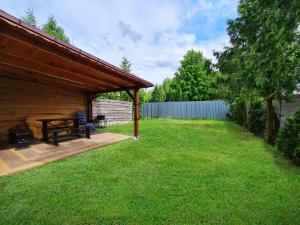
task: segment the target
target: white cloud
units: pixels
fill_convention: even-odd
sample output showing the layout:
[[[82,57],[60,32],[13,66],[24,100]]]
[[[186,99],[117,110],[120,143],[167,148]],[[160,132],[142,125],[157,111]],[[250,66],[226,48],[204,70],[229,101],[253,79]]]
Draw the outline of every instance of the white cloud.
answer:
[[[131,25],[126,23],[122,21],[119,21],[118,26],[119,27],[121,31],[123,36],[125,37],[129,37],[134,43],[136,43],[141,40],[142,40],[142,34],[134,30]]]
[[[196,16],[200,12],[205,14],[209,20],[214,21],[220,13],[226,14],[226,10],[231,10],[235,5],[236,0],[221,0],[216,3],[213,3],[207,0],[199,0],[196,5],[186,5],[184,1],[170,0],[161,1],[159,0],[143,1],[137,0],[121,0],[101,1],[91,0],[83,2],[78,0],[66,0],[62,1],[48,0],[41,1],[33,0],[27,2],[19,1],[1,0],[3,4],[3,9],[17,16],[22,15],[27,8],[31,8],[35,11],[39,21],[44,22],[50,14],[53,14],[58,21],[64,28],[72,43],[76,46],[98,57],[118,66],[123,56],[127,56],[132,63],[134,73],[146,79],[155,83],[161,83],[165,78],[173,75],[179,65],[179,62],[188,49],[201,50],[206,57],[212,58],[212,50],[220,50],[227,41],[227,36],[224,34],[204,41],[198,38],[197,35],[191,32],[186,32],[181,29],[187,25],[189,18]],[[199,21],[200,25],[210,22],[208,21]],[[15,6],[20,2],[17,8]]]
[[[209,0],[198,0],[195,6],[193,7],[191,7],[191,9],[187,11],[187,15],[189,19],[190,18],[192,17],[197,13],[201,11],[209,11],[213,9],[214,7],[213,3],[208,1]]]
[[[188,10],[187,11],[187,15],[189,18],[192,17],[198,13],[206,14],[206,16],[212,18],[216,16],[224,18],[230,15],[234,12],[236,11],[236,7],[238,3],[239,0],[226,0],[212,1],[214,2],[207,0],[198,0],[196,4]]]

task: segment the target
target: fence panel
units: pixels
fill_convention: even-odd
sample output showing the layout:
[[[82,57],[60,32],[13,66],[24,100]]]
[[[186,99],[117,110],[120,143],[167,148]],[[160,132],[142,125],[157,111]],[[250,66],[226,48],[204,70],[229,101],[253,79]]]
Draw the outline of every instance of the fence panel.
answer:
[[[109,125],[116,124],[129,123],[132,119],[132,103],[130,102],[114,100],[101,99],[97,99],[93,101],[93,118],[94,118],[98,115],[105,115],[107,122]]]
[[[225,120],[226,116],[229,111],[229,107],[224,101],[220,100],[216,100],[212,101],[193,101],[177,102],[173,102],[147,103],[143,104],[142,115],[144,119],[159,118],[174,118],[197,119],[206,119]]]

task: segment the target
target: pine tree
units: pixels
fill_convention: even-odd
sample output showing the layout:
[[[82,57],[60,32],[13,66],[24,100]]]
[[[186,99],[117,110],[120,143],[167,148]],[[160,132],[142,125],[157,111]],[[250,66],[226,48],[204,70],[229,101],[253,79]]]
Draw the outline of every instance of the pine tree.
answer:
[[[43,25],[42,30],[46,32],[51,35],[52,35],[58,39],[63,41],[65,42],[69,42],[69,38],[65,35],[64,29],[60,26],[58,24],[54,16],[50,16],[48,19],[47,23]]]
[[[27,23],[31,25],[32,26],[37,27],[37,22],[36,18],[34,14],[34,11],[32,9],[28,9],[25,11],[25,15],[21,17],[22,20]]]

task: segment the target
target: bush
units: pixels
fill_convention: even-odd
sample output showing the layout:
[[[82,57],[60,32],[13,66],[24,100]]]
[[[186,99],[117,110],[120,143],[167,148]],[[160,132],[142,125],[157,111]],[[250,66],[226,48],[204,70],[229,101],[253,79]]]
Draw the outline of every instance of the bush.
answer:
[[[237,124],[242,125],[243,125],[243,116],[241,110],[241,104],[238,104],[234,102],[230,104],[229,112],[231,113],[227,114],[228,119],[236,122]]]
[[[288,118],[285,123],[283,128],[280,131],[277,137],[276,143],[277,147],[278,150],[282,152],[287,156],[290,158],[300,158],[300,107],[297,112],[296,112],[294,116]]]
[[[251,103],[249,108],[248,115],[248,130],[259,136],[263,136],[266,125],[266,112],[261,102],[253,102],[255,103]]]

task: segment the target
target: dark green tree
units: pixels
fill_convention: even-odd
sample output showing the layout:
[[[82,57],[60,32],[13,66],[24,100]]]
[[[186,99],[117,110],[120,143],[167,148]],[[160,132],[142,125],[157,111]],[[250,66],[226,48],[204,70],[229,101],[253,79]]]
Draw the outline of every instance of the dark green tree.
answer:
[[[299,159],[300,157],[300,107],[297,112],[293,116],[286,119],[284,127],[279,132],[277,140],[276,139],[277,149],[280,151],[290,158]]]
[[[299,0],[292,0],[288,1],[282,0],[274,0],[270,1],[262,0],[242,0],[239,5],[238,9],[239,17],[230,24],[234,29],[237,36],[236,40],[241,40],[246,47],[243,52],[247,57],[247,63],[246,68],[250,68],[252,71],[245,76],[245,81],[249,88],[255,88],[259,94],[264,99],[267,109],[267,142],[273,145],[275,138],[275,130],[273,105],[272,101],[275,99],[288,99],[295,89],[296,81],[299,76],[300,48],[299,24],[300,20]]]
[[[128,73],[132,72],[131,71],[131,68],[132,64],[126,57],[122,57],[122,59],[120,67],[122,70]]]
[[[164,91],[161,85],[158,85],[156,84],[153,90],[152,95],[151,102],[164,102],[166,98],[165,92]]]
[[[187,52],[184,56],[180,63],[181,64],[174,78],[177,84],[172,84],[173,88],[180,88],[177,92],[182,92],[181,100],[187,100],[191,101],[204,100],[212,99],[215,95],[215,89],[211,87],[214,80],[212,73],[211,62],[204,58],[201,52],[192,49]]]
[[[48,19],[47,23],[42,26],[42,30],[46,32],[51,35],[52,35],[58,39],[63,41],[65,42],[69,42],[69,38],[65,35],[64,29],[60,26],[58,24],[54,16],[50,16]]]
[[[189,100],[187,95],[184,93],[183,92],[182,88],[180,84],[176,78],[178,76],[176,72],[175,74],[175,78],[172,79],[170,83],[170,87],[169,88],[168,93],[166,93],[166,96],[168,96],[168,101],[187,101]]]
[[[235,42],[231,38],[232,42],[232,46],[227,48],[221,53],[216,53],[215,55],[218,60],[217,66],[222,74],[224,75],[220,82],[221,84],[219,88],[221,92],[220,96],[224,99],[230,104],[230,108],[232,116],[232,119],[236,120],[240,124],[247,128],[248,128],[248,120],[246,104],[250,101],[254,94],[254,90],[248,88],[246,79],[248,71],[246,70],[247,58],[243,53],[242,48]]]
[[[165,102],[166,101],[172,101],[173,99],[172,100],[171,84],[173,81],[172,79],[168,78],[167,78],[163,81],[162,86],[162,88],[166,96]]]
[[[152,91],[151,90],[149,91],[144,91],[144,102],[146,103],[151,101],[152,97]]]
[[[27,23],[31,25],[32,26],[37,27],[37,22],[36,18],[34,14],[34,11],[32,9],[28,9],[25,11],[25,15],[21,17],[22,20]]]
[[[123,57],[121,62],[120,67],[123,71],[129,73],[131,72],[131,68],[132,64],[126,57]],[[124,91],[121,91],[119,94],[120,98],[119,99],[123,101],[132,101],[132,100],[128,94]],[[140,91],[140,95],[141,97],[141,93]],[[132,94],[134,93],[132,92],[131,92]]]

